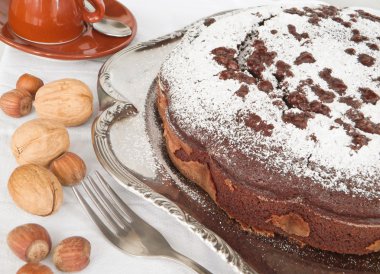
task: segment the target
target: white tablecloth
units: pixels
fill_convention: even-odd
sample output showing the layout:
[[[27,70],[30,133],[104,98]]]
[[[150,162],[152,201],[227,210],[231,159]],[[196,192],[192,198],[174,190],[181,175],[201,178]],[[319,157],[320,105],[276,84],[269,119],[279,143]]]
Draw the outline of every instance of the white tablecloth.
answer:
[[[38,223],[46,227],[50,233],[54,245],[66,237],[77,235],[86,237],[92,244],[91,264],[81,273],[110,273],[114,274],[123,273],[193,273],[193,271],[176,262],[158,258],[133,257],[122,252],[108,242],[97,228],[87,216],[75,198],[70,188],[64,190],[64,203],[58,213],[48,217],[40,217],[31,215],[18,208],[11,199],[7,190],[7,181],[11,173],[17,165],[11,153],[10,146],[10,138],[17,127],[23,123],[36,117],[34,112],[28,116],[18,119],[8,117],[0,112],[0,165],[1,169],[0,186],[0,273],[13,273],[24,264],[8,248],[6,242],[6,236],[11,229],[18,225],[31,222]],[[138,33],[133,43],[157,37],[175,30],[192,22],[201,17],[223,10],[271,3],[279,1],[237,0],[194,0],[188,1],[158,0],[120,0],[135,14],[138,24]],[[37,57],[6,46],[0,64],[0,94],[14,88],[17,78],[25,72],[41,77],[45,82],[68,77],[78,78],[88,84],[96,97],[96,84],[98,71],[105,59],[86,61],[61,61]],[[214,273],[232,273],[236,271],[190,231],[162,210],[126,191],[115,183],[111,182],[131,207],[163,233],[177,250],[198,261]],[[78,154],[85,160],[89,171],[102,170],[92,149],[90,128],[93,118],[84,125],[79,127],[69,128],[71,143],[70,150]],[[58,273],[52,263],[51,255],[42,262],[49,265],[53,271]],[[377,1],[360,1],[361,5],[375,6]],[[357,1],[334,1],[344,5],[351,3],[358,5]],[[285,1],[289,3],[300,3],[300,1]],[[97,111],[97,100],[95,99],[95,114]]]

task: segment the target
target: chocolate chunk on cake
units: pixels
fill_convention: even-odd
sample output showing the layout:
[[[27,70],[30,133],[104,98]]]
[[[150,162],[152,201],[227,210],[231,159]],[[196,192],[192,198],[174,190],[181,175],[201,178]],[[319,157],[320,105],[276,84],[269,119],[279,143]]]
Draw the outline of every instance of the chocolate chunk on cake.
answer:
[[[219,206],[245,229],[269,236],[277,233],[317,248],[340,253],[362,254],[380,251],[380,86],[379,81],[380,55],[380,16],[373,10],[340,9],[330,6],[284,8],[271,6],[241,10],[200,22],[192,27],[162,65],[157,84],[157,103],[163,126],[169,156],[181,173],[204,189]]]

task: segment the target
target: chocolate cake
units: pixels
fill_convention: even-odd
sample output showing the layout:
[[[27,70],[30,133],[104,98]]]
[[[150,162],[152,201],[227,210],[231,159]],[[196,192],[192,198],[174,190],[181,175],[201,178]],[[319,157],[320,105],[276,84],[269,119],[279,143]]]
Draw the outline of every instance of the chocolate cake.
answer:
[[[285,8],[272,6],[246,9],[209,19],[194,25],[162,65],[157,84],[158,108],[163,124],[168,153],[172,161],[181,173],[204,189],[227,214],[241,224],[244,229],[270,237],[276,233],[284,235],[299,243],[338,253],[362,254],[380,251],[380,18],[374,10],[343,8],[324,6]]]

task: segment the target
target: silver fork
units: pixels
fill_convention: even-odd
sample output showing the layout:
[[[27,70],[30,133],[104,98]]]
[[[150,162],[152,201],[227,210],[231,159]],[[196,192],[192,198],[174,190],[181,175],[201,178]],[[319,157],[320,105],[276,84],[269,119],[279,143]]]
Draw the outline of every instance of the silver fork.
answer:
[[[199,273],[211,273],[201,265],[187,257],[179,253],[173,249],[161,233],[142,219],[130,208],[125,204],[104,179],[99,172],[95,171],[96,177],[88,176],[83,180],[81,184],[72,188],[81,205],[85,208],[90,217],[110,242],[129,254],[139,256],[156,256],[170,258],[181,262]],[[93,209],[78,189],[82,186],[85,191],[97,208],[101,215]]]

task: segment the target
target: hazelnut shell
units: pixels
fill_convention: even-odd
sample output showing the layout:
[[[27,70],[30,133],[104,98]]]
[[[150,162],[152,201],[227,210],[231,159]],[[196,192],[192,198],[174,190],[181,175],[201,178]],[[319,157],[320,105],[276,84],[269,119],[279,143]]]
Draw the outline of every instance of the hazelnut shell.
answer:
[[[17,274],[53,274],[53,272],[48,266],[38,263],[27,263],[19,269],[16,273]]]
[[[71,186],[77,184],[85,177],[86,173],[86,166],[83,160],[79,156],[71,152],[67,152],[62,155],[56,159],[52,161],[49,167],[50,169],[56,176],[62,185],[67,186]]]
[[[8,245],[13,252],[18,257],[22,260],[28,262],[38,262],[47,257],[51,249],[51,240],[49,235],[46,229],[40,225],[31,223],[32,224],[25,224],[17,227],[10,231],[7,237],[7,241]]]
[[[22,90],[24,90],[28,92],[34,97],[39,88],[40,88],[44,85],[43,81],[39,78],[30,74],[26,73],[22,75],[21,75],[18,80],[16,84],[16,88]]]
[[[0,107],[3,111],[3,112],[9,116],[17,118],[20,117],[24,116],[30,113],[32,108],[32,98],[30,94],[28,92],[20,90],[15,89],[7,92],[2,95],[0,99]]]
[[[54,263],[58,270],[65,272],[73,272],[83,270],[88,265],[90,261],[90,257],[91,247],[90,242],[86,239],[82,237],[77,236],[73,236],[65,239],[58,244],[53,253],[53,259]]]

